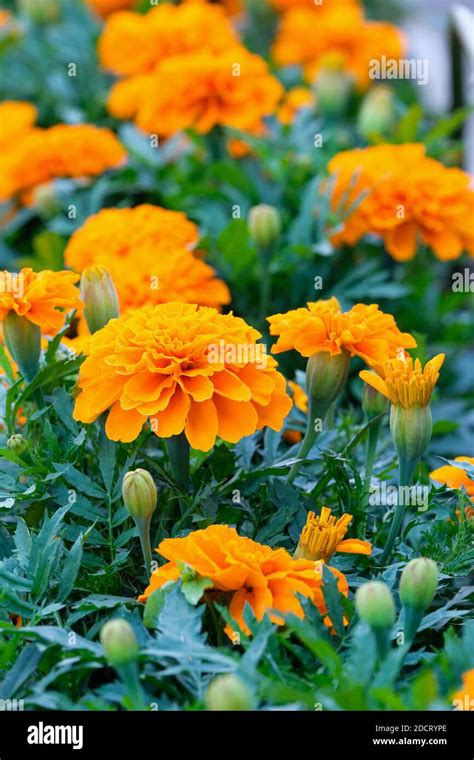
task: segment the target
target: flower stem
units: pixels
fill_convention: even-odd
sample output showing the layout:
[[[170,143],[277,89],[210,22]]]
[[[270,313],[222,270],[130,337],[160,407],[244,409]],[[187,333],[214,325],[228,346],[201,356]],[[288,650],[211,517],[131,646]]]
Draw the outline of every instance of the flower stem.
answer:
[[[400,457],[399,464],[399,486],[398,501],[385,547],[381,559],[381,564],[387,564],[392,555],[393,549],[402,527],[407,506],[400,501],[404,486],[412,486],[414,474],[418,461],[409,461]]]
[[[183,491],[187,491],[189,487],[189,474],[190,446],[184,433],[170,437],[168,443],[168,454],[172,473],[177,483]]]
[[[260,321],[265,330],[266,323],[265,319],[267,315],[271,296],[271,271],[270,267],[271,253],[271,248],[259,246],[258,250],[260,262]]]
[[[320,414],[316,415],[316,402],[311,398],[306,432],[302,441],[297,455],[299,460],[304,460],[312,448],[317,438],[320,431],[315,429],[315,423],[317,419],[323,421],[326,416],[329,407],[320,404],[319,413]],[[288,477],[288,482],[292,483],[296,477],[303,463],[302,461],[298,461],[293,464]]]
[[[151,516],[144,519],[136,518],[134,520],[139,533],[139,535],[147,578],[151,573],[152,553],[150,537],[150,532]]]
[[[370,487],[378,440],[381,425],[381,421],[374,423],[368,430],[367,438],[365,464],[363,493],[362,494],[362,504],[364,511],[364,517],[363,522],[360,527],[360,538],[365,540],[368,519]]]
[[[130,702],[132,711],[145,711],[147,708],[143,696],[142,688],[141,687],[137,662],[133,661],[119,666],[116,668],[126,688],[127,695]]]

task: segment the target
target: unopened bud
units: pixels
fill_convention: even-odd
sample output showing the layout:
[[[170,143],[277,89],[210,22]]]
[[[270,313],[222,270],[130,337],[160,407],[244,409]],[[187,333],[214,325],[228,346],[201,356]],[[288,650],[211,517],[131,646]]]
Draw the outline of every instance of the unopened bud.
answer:
[[[252,709],[254,702],[252,694],[246,685],[238,676],[231,674],[224,674],[213,679],[208,688],[205,698],[205,703],[208,710],[215,711],[244,711]]]
[[[345,110],[349,100],[353,86],[353,79],[344,69],[344,62],[337,53],[326,56],[323,61],[314,84],[314,90],[316,97],[317,111],[323,115],[333,117],[341,114]]]
[[[100,634],[100,638],[108,663],[114,667],[124,665],[133,661],[137,658],[139,650],[135,634],[132,627],[127,621],[118,618],[108,621],[102,628]]]
[[[407,408],[400,405],[392,405],[390,417],[390,428],[395,448],[397,452],[402,470],[409,475],[413,473],[419,460],[426,450],[430,442],[432,433],[432,417],[429,404],[425,406],[416,405]]]
[[[362,407],[364,412],[369,420],[374,418],[386,412],[388,408],[388,402],[386,398],[374,388],[367,383],[364,383],[364,387],[362,397]]]
[[[332,355],[328,352],[319,352],[309,357],[306,370],[306,386],[309,397],[317,403],[322,408],[327,409],[340,394],[346,383],[350,359],[350,355],[348,351],[344,349],[338,354]]]
[[[8,440],[7,445],[8,449],[19,456],[26,452],[28,448],[28,441],[20,434],[13,434]]]
[[[84,316],[91,334],[93,334],[108,324],[110,320],[118,317],[119,313],[119,305],[117,291],[108,270],[101,266],[97,266],[89,269],[84,270],[81,277],[80,286],[81,297],[85,304]]]
[[[355,599],[356,607],[359,617],[367,623],[372,629],[383,629],[390,628],[395,621],[396,613],[395,606],[392,594],[388,586],[384,582],[378,581],[372,581],[363,585],[357,590]]]
[[[275,207],[265,204],[260,204],[251,208],[248,215],[248,227],[250,235],[257,245],[262,248],[268,248],[279,236],[281,229],[281,220],[279,211]]]
[[[404,569],[401,576],[399,592],[401,601],[404,607],[410,607],[424,612],[430,605],[433,600],[438,584],[439,573],[437,564],[431,559],[424,557],[420,557],[409,562]]]
[[[396,114],[395,113],[394,98],[392,90],[388,87],[382,85],[377,87],[370,89],[363,101],[358,116],[357,124],[359,132],[369,140],[371,136],[384,135],[388,132],[394,123]]]
[[[39,327],[31,322],[26,316],[18,316],[15,311],[10,311],[2,323],[4,342],[11,356],[21,372],[29,382],[34,378],[38,371],[41,352],[41,331]]]
[[[150,473],[140,468],[133,471],[127,472],[123,479],[122,488],[122,494],[124,503],[131,516],[137,519],[143,519],[151,517],[156,507],[157,501],[157,491],[156,486]]]

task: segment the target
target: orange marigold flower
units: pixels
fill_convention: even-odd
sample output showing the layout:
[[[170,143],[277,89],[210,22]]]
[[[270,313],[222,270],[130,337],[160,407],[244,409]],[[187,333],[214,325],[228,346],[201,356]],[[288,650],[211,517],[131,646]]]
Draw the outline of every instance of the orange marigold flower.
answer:
[[[65,250],[65,261],[68,267],[80,272],[92,266],[104,266],[110,273],[117,289],[122,313],[147,304],[174,301],[217,307],[230,302],[230,293],[225,283],[217,278],[214,270],[190,251],[198,242],[199,230],[182,212],[172,211],[147,204],[132,208],[116,209],[105,209],[92,216],[72,236]]]
[[[335,552],[371,555],[372,548],[369,542],[357,539],[344,539],[350,523],[353,519],[351,515],[344,514],[336,520],[336,517],[331,515],[331,508],[323,507],[319,516],[309,511],[306,523],[301,533],[297,548],[294,555],[294,559],[322,560],[327,563]]]
[[[346,3],[335,5],[331,3],[324,3],[318,6],[293,8],[283,15],[273,48],[273,55],[279,65],[302,65],[307,79],[312,83],[328,57],[336,55],[341,59],[343,69],[352,75],[358,88],[363,89],[367,88],[371,81],[369,75],[371,60],[380,58],[382,54],[389,58],[401,59],[404,52],[404,42],[400,31],[390,23],[364,20],[363,11],[356,4]]]
[[[228,442],[235,442],[267,425],[276,430],[280,429],[291,406],[283,376],[276,370],[276,361],[264,353],[262,345],[257,345],[260,334],[241,319],[230,314],[222,315],[212,308],[174,302],[142,308],[111,322],[92,336],[89,356],[81,367],[78,383],[80,391],[75,403],[74,418],[85,423],[91,423],[101,414],[110,408],[105,430],[110,439],[130,442],[138,436],[148,418],[155,433],[160,437],[167,438],[184,432],[191,446],[205,452],[214,445],[217,436]]]
[[[111,93],[108,106],[111,114],[123,118],[123,114],[131,115],[136,109],[135,122],[142,130],[168,137],[184,129],[193,129],[200,133],[207,133],[217,125],[227,126],[254,134],[261,134],[263,118],[274,113],[283,91],[281,84],[270,73],[266,62],[260,56],[249,53],[244,47],[234,45],[218,54],[206,49],[196,53],[164,59],[150,75],[140,76],[140,82],[127,82],[117,91]]]
[[[47,270],[36,273],[30,268],[24,268],[18,273],[0,272],[0,322],[2,322],[10,312],[15,312],[18,316],[26,318],[32,323],[40,327],[45,334],[55,334],[63,327],[67,313],[83,306],[79,296],[79,291],[75,284],[79,279],[79,275],[66,271],[55,272]]]
[[[395,356],[400,348],[416,347],[416,342],[411,335],[400,331],[393,316],[380,311],[378,305],[357,304],[347,312],[342,312],[337,298],[308,303],[306,308],[295,309],[283,314],[278,314],[267,318],[270,324],[270,334],[280,336],[272,349],[272,353],[280,353],[294,348],[305,358],[321,352],[327,352],[332,356],[338,355],[345,349],[353,356],[359,356],[370,366],[382,364],[389,357]]]
[[[316,5],[318,11],[323,13],[327,8],[332,9],[336,7],[344,8],[350,6],[358,7],[360,4],[359,0],[330,0],[326,3],[321,1],[319,4],[313,0],[271,0],[272,5],[279,11],[287,11],[291,9],[305,7],[314,9]]]
[[[151,73],[159,63],[172,56],[190,54],[205,49],[212,53],[221,52],[236,45],[237,38],[232,26],[221,7],[205,3],[186,3],[181,5],[163,4],[151,9],[147,14],[128,12],[115,13],[107,21],[99,41],[99,55],[102,65],[120,76]]]
[[[472,710],[474,703],[474,668],[462,673],[462,687],[452,695],[452,702],[460,702],[461,704],[455,708],[459,709],[466,710]]]
[[[450,488],[454,488],[459,489],[464,488],[473,503],[474,501],[474,480],[470,478],[465,469],[461,467],[457,467],[453,465],[445,465],[430,472],[430,477],[438,483],[444,484]],[[462,456],[457,456],[454,461],[461,463],[465,462],[474,466],[474,457]]]
[[[332,237],[334,244],[345,243],[352,245],[368,233],[374,233],[382,238],[390,255],[398,261],[405,261],[414,258],[419,241],[431,247],[440,260],[457,259],[465,248],[474,256],[474,229],[472,223],[474,211],[474,192],[471,188],[469,175],[459,169],[446,167],[438,161],[425,156],[425,146],[421,144],[384,145],[341,152],[328,163],[328,170],[335,180],[332,196],[332,208],[348,215],[341,232]]]
[[[44,129],[35,128],[21,135],[10,148],[9,155],[0,157],[0,201],[5,200],[18,193],[22,193],[27,202],[33,188],[57,178],[70,177],[74,178],[91,177],[102,173],[108,169],[116,167],[125,161],[126,152],[114,134],[108,129],[85,125],[59,125]]]
[[[291,613],[303,619],[304,611],[297,594],[311,599],[323,616],[326,612],[322,588],[322,563],[292,559],[284,548],[275,549],[239,535],[235,529],[222,525],[212,525],[205,529],[193,532],[184,538],[164,539],[156,550],[170,562],[152,572],[149,585],[138,601],[145,601],[152,592],[169,582],[180,578],[180,567],[187,566],[199,576],[210,580],[214,590],[232,593],[229,609],[230,615],[248,635],[249,630],[243,619],[243,613],[246,602],[250,605],[257,619],[261,620],[266,612],[274,623],[281,624],[285,621],[276,611]],[[330,567],[337,580],[339,590],[347,596],[348,588],[344,574]],[[232,628],[228,625],[226,631],[231,637]]]
[[[445,354],[439,354],[426,363],[423,369],[419,359],[414,360],[409,356],[391,358],[376,367],[377,374],[368,370],[364,370],[359,373],[360,377],[384,396],[395,406],[400,406],[406,409],[416,406],[424,407],[429,404],[433,390],[439,378],[439,370],[445,359]]]
[[[278,109],[277,116],[280,122],[285,125],[292,124],[297,113],[304,108],[308,108],[315,104],[315,96],[311,89],[299,86],[292,88],[286,92],[283,100]]]
[[[21,134],[27,132],[34,126],[37,116],[37,112],[35,107],[31,103],[23,101],[4,101],[0,103],[0,149],[5,150],[10,144],[15,142]]]

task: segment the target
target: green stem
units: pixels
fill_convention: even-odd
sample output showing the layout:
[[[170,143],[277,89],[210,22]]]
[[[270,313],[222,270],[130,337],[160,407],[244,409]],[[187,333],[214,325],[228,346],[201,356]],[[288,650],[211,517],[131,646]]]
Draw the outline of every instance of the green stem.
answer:
[[[110,557],[111,562],[115,561],[114,560],[114,543],[112,523],[112,501],[109,496],[107,500],[108,522],[108,541],[109,545]]]
[[[375,639],[378,653],[380,660],[384,660],[387,654],[389,649],[390,635],[390,628],[374,628],[372,629]]]
[[[393,552],[394,546],[402,527],[406,510],[406,505],[400,502],[400,495],[404,486],[411,486],[413,482],[414,473],[417,465],[417,461],[410,461],[400,458],[399,463],[399,502],[396,507],[394,515],[387,540],[381,559],[382,564],[388,564]]]
[[[168,441],[168,454],[172,473],[176,482],[184,492],[188,492],[189,486],[190,458],[190,446],[184,433],[170,437]]]
[[[370,426],[368,432],[367,439],[365,465],[364,478],[365,476],[362,498],[362,503],[364,510],[364,516],[362,524],[360,528],[360,538],[365,539],[367,527],[369,507],[369,499],[371,479],[375,460],[378,440],[381,425],[380,421]]]
[[[212,601],[207,592],[204,592],[204,598],[205,602],[209,610],[213,623],[216,633],[218,646],[224,646],[223,632],[219,617],[216,611]]]
[[[142,688],[141,687],[137,662],[133,661],[119,666],[116,668],[126,688],[127,694],[131,704],[131,711],[145,711],[147,708],[143,696]]]
[[[311,450],[320,432],[315,429],[315,425],[316,419],[324,420],[329,409],[321,404],[319,409],[320,415],[316,416],[316,402],[311,398],[306,432],[301,444],[297,456],[299,460],[304,460]],[[296,477],[304,461],[298,461],[293,464],[288,477],[288,482],[292,483]]]
[[[150,532],[151,516],[145,519],[135,518],[134,520],[139,533],[140,540],[146,573],[147,573],[147,579],[151,573],[152,551],[150,537]]]
[[[260,269],[260,321],[265,330],[267,316],[271,297],[271,271],[270,267],[271,253],[271,248],[259,247]]]

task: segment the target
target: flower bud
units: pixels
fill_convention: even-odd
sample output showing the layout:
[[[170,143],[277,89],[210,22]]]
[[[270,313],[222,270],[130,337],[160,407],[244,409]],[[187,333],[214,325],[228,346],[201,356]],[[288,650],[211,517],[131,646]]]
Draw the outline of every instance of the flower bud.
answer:
[[[344,63],[337,54],[325,56],[314,84],[314,91],[316,96],[317,110],[323,115],[331,117],[337,116],[344,112],[349,100],[353,86],[353,79],[344,69]]]
[[[108,271],[102,265],[84,270],[81,277],[80,286],[81,297],[85,304],[85,308],[84,315],[89,329],[92,335],[109,323],[110,320],[118,317],[119,313],[119,305],[117,292],[112,279]]]
[[[132,627],[127,621],[118,618],[108,621],[102,628],[100,634],[100,638],[107,660],[111,666],[115,667],[127,664],[135,660],[139,650],[135,634]]]
[[[59,20],[61,13],[60,0],[19,0],[19,7],[20,11],[31,19],[34,23],[53,23]]]
[[[386,398],[374,388],[366,383],[365,382],[362,397],[362,407],[364,412],[369,420],[374,418],[386,412],[388,407],[388,402]]]
[[[131,516],[137,519],[145,519],[151,517],[156,507],[157,501],[157,491],[156,486],[150,473],[142,468],[136,470],[127,472],[123,479],[122,488],[122,494],[124,503]]]
[[[402,573],[399,587],[400,599],[404,607],[413,608],[424,612],[430,605],[433,600],[438,584],[439,573],[437,564],[431,559],[425,557],[421,557],[412,560],[407,564]]]
[[[33,204],[42,218],[48,220],[55,216],[60,211],[61,207],[55,192],[54,186],[52,182],[47,182],[39,185],[34,189],[32,194]]]
[[[2,323],[4,342],[11,356],[26,379],[30,381],[34,378],[38,371],[41,352],[41,332],[40,328],[25,317],[17,315],[15,311],[10,311]]]
[[[251,208],[248,215],[248,227],[251,237],[260,248],[269,248],[278,237],[281,230],[281,220],[279,211],[275,207],[265,204],[259,204]]]
[[[411,477],[418,462],[430,443],[432,431],[432,418],[429,404],[425,406],[414,405],[407,408],[400,405],[391,405],[390,428],[394,445],[398,455],[401,470],[405,472],[404,485]]]
[[[395,621],[396,613],[395,606],[392,594],[388,586],[384,582],[378,581],[372,581],[363,585],[357,590],[355,599],[356,607],[359,617],[374,629],[383,629],[390,628]]]
[[[8,440],[7,445],[8,449],[17,455],[20,456],[26,452],[28,448],[28,441],[20,434],[13,434]]]
[[[361,135],[368,139],[374,135],[385,135],[390,129],[394,123],[396,114],[395,113],[394,98],[392,90],[388,87],[381,85],[370,89],[363,101],[358,115],[357,126]]]
[[[350,355],[348,351],[343,349],[340,354],[332,355],[328,352],[319,352],[309,357],[306,370],[306,386],[309,397],[318,405],[322,408],[326,410],[341,393],[346,383],[350,359]]]
[[[208,710],[215,711],[244,711],[252,709],[254,703],[253,696],[244,682],[237,676],[233,674],[224,674],[213,679],[207,690],[205,698],[205,703]]]

